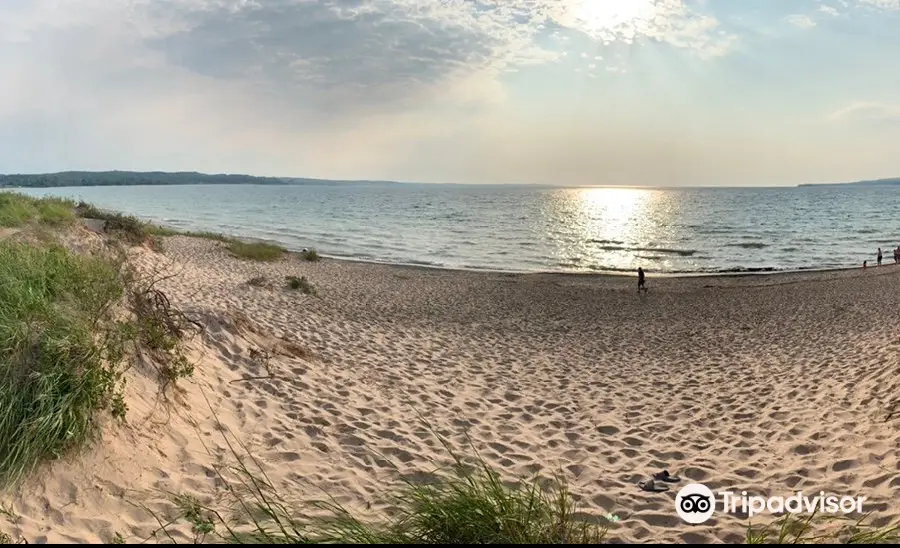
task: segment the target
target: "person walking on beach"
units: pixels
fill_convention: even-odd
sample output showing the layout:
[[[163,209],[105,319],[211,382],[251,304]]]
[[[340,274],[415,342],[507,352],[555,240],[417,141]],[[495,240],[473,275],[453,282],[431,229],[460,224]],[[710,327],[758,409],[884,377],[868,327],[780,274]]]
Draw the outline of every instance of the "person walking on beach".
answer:
[[[645,273],[640,266],[638,269],[638,292],[644,291],[645,293],[647,290],[645,283]]]
[[[877,253],[877,264],[879,267],[882,263],[882,251],[880,247],[879,246]]]

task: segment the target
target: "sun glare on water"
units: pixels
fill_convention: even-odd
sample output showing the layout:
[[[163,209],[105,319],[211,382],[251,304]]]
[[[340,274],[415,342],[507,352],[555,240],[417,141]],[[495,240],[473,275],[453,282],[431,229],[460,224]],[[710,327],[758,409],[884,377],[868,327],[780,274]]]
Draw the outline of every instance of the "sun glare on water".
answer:
[[[669,227],[674,204],[661,192],[655,189],[600,187],[561,190],[557,193],[554,207],[546,213],[555,220],[565,219],[561,238],[557,229],[551,228],[545,237],[553,249],[553,253],[562,266],[591,269],[597,267],[625,270],[641,265],[648,266],[648,256],[660,254],[654,250],[659,247],[659,242],[671,239]],[[667,257],[659,256],[652,260],[654,268],[666,266]]]
[[[586,224],[586,238],[604,239],[612,241],[632,240],[640,238],[638,222],[646,212],[652,197],[652,191],[642,189],[626,188],[592,188],[579,190],[578,195],[584,217],[589,220]]]

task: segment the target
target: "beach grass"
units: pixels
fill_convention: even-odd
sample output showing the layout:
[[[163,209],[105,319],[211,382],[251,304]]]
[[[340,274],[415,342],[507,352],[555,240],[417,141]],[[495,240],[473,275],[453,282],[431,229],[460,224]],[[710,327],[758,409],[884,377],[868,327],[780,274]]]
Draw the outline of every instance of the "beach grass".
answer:
[[[294,276],[287,276],[286,279],[289,288],[293,290],[298,290],[307,295],[316,295],[317,293],[315,288],[305,276],[298,277]]]
[[[307,261],[312,262],[316,262],[320,260],[320,257],[316,249],[306,249],[301,252],[301,258]]]
[[[0,438],[0,489],[14,485],[44,463],[76,449],[90,439],[100,412],[108,409],[114,417],[125,419],[126,409],[123,374],[132,345],[165,350],[157,365],[178,378],[189,375],[192,368],[183,357],[179,339],[185,328],[196,325],[170,306],[165,296],[150,284],[140,285],[127,275],[124,255],[112,252],[95,255],[82,255],[70,251],[58,244],[59,229],[82,215],[105,219],[108,231],[134,244],[149,237],[148,225],[132,217],[98,211],[93,206],[52,198],[34,198],[0,191],[0,221],[7,226],[26,226],[36,237],[28,242],[0,240]],[[131,316],[123,314],[125,305],[130,305]]]
[[[0,486],[17,482],[43,462],[57,457],[86,441],[92,432],[96,412],[111,406],[117,413],[124,413],[124,404],[118,391],[119,375],[117,368],[123,357],[122,340],[115,331],[104,328],[110,306],[122,297],[124,288],[116,267],[104,259],[74,255],[59,247],[38,247],[0,240],[0,435]]]
[[[169,228],[150,224],[149,229],[151,234],[162,237],[178,236],[182,236],[198,238],[217,241],[230,244],[238,241],[237,239],[223,234],[210,231],[187,231]]]
[[[227,488],[237,499],[235,506],[239,512],[223,511],[176,499],[176,504],[182,511],[180,518],[189,521],[196,533],[213,534],[226,543],[309,544],[331,543],[358,544],[592,544],[601,543],[607,531],[604,525],[584,520],[576,516],[576,504],[563,481],[549,491],[542,489],[538,481],[507,485],[492,468],[482,461],[471,470],[456,467],[450,472],[436,475],[434,481],[427,485],[403,484],[390,498],[395,504],[393,517],[363,520],[333,501],[311,503],[311,507],[324,511],[329,515],[317,518],[301,517],[307,513],[302,506],[287,503],[273,490],[267,480],[254,476],[244,466],[241,485]]]
[[[250,243],[246,242],[234,241],[229,244],[228,249],[237,257],[249,260],[267,262],[278,260],[286,253],[285,249],[279,246],[272,244],[260,242],[254,242]]]
[[[124,240],[133,245],[140,245],[148,241],[152,243],[154,248],[161,250],[162,246],[159,238],[181,236],[205,239],[227,244],[229,250],[237,257],[249,260],[267,262],[278,260],[287,253],[286,249],[278,245],[264,242],[245,242],[231,236],[211,231],[194,231],[174,229],[142,221],[134,217],[100,209],[89,203],[81,202],[76,205],[70,202],[70,210],[74,207],[79,217],[105,220],[105,231],[121,236]],[[303,250],[300,255],[304,260],[313,262],[321,259],[315,249]],[[0,217],[0,226],[2,226],[2,217]]]
[[[204,231],[184,231],[166,227],[143,221],[133,216],[126,215],[116,212],[111,212],[100,209],[92,204],[80,202],[74,208],[79,217],[101,220],[105,221],[104,230],[121,237],[127,242],[133,245],[140,245],[149,241],[157,248],[161,248],[159,237],[182,236],[194,237],[218,241],[230,244],[236,243],[238,240],[219,233]]]
[[[55,198],[35,198],[14,192],[4,191],[0,193],[0,226],[9,228],[22,226],[33,221],[54,226],[69,224],[75,220],[74,203],[65,199]]]
[[[266,278],[262,276],[255,276],[247,281],[247,284],[253,287],[264,287],[266,283]]]
[[[579,513],[575,498],[568,489],[564,475],[558,474],[552,482],[535,478],[531,481],[508,482],[475,452],[465,460],[450,448],[449,443],[432,429],[451,458],[452,464],[429,473],[427,482],[414,481],[401,475],[393,491],[384,500],[391,506],[390,518],[380,514],[372,519],[362,519],[332,499],[304,503],[293,503],[281,497],[245,444],[231,441],[226,427],[220,425],[219,431],[237,464],[233,466],[216,468],[219,479],[232,499],[226,509],[209,507],[190,497],[175,495],[172,500],[181,513],[166,523],[157,516],[160,527],[153,536],[163,535],[175,542],[166,527],[183,520],[191,524],[196,540],[201,542],[211,535],[218,543],[331,544],[595,544],[603,541],[607,532],[605,518],[586,519]]]
[[[76,217],[74,209],[74,203],[68,200],[53,198],[45,198],[34,201],[38,213],[38,217],[41,222],[54,226],[62,226],[70,224],[75,221]]]
[[[788,514],[763,525],[748,525],[746,536],[746,544],[900,544],[900,524],[878,527],[866,522],[868,515],[858,519],[841,516],[825,516],[815,512],[807,515]]]
[[[109,233],[118,236],[131,245],[140,245],[148,241],[152,236],[148,224],[134,217],[116,213],[108,215],[105,220],[104,230]]]
[[[116,212],[103,211],[90,203],[80,202],[73,208],[79,217],[104,221],[104,231],[120,238],[131,245],[141,245],[153,239],[154,233],[154,226],[135,217]]]
[[[210,231],[185,231],[180,233],[182,235],[192,237],[217,241],[230,244],[238,241],[237,239],[223,234]]]

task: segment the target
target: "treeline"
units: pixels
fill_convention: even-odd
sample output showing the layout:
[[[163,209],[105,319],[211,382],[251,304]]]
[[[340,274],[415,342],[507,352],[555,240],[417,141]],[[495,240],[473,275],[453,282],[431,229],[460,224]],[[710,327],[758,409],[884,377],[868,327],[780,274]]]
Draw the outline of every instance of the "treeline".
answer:
[[[900,185],[900,177],[896,178],[888,178],[873,180],[867,180],[851,182],[835,183],[822,183],[800,184],[799,187],[816,186],[852,185],[873,186],[883,186]]]
[[[115,171],[99,172],[71,171],[48,174],[16,174],[0,175],[0,187],[40,188],[46,187],[135,185],[182,185],[205,184],[260,184],[273,185],[294,183],[294,181],[275,177],[263,177],[235,174],[205,174],[194,172],[145,172]]]

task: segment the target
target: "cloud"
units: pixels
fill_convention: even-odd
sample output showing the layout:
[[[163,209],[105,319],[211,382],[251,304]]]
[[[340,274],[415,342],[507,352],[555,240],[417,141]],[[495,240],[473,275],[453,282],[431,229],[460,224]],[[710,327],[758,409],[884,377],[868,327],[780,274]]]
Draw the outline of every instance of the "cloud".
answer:
[[[631,0],[627,2],[600,2],[596,0],[75,0],[64,3],[53,0],[5,0],[11,2],[0,8],[0,36],[20,44],[54,40],[52,46],[70,50],[71,58],[81,54],[81,70],[93,71],[103,64],[98,55],[102,43],[125,63],[129,57],[160,69],[168,67],[213,80],[241,84],[282,101],[299,104],[325,118],[413,108],[437,97],[458,101],[498,101],[504,97],[494,80],[506,70],[558,60],[561,52],[540,44],[543,36],[554,31],[583,34],[599,42],[653,40],[695,52],[705,58],[727,54],[736,37],[722,31],[716,18],[693,11],[683,0]],[[84,40],[97,46],[97,52],[85,52]],[[73,58],[69,68],[77,67],[79,59]]]
[[[785,21],[799,28],[803,29],[807,29],[812,28],[816,26],[816,22],[812,20],[809,16],[800,14],[793,14],[785,17]]]
[[[885,11],[900,11],[900,0],[858,0],[859,5]]]
[[[895,105],[876,102],[859,101],[851,104],[830,114],[828,118],[833,121],[858,121],[881,122],[900,122],[900,105]]]
[[[827,5],[821,5],[818,10],[829,15],[834,16],[838,16],[840,13],[837,9],[831,6]]]

